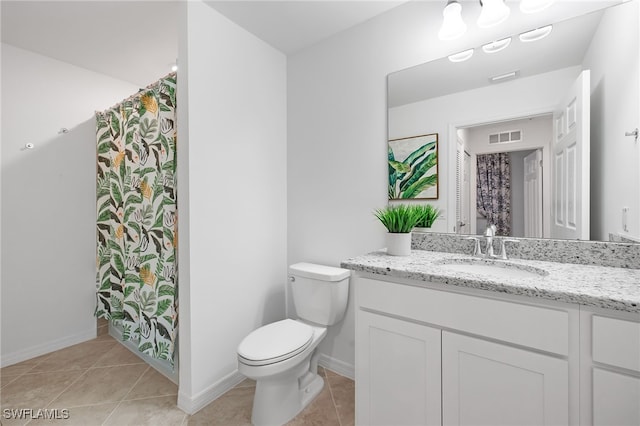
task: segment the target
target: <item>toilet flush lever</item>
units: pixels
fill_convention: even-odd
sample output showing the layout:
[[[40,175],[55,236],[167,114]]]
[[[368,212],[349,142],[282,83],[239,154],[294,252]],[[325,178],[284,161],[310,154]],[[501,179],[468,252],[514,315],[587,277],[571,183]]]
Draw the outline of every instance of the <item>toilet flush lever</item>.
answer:
[[[625,136],[634,136],[636,142],[638,141],[639,133],[640,133],[638,128],[637,128],[630,132],[625,132]]]
[[[290,282],[295,282],[295,277],[293,276],[289,276],[288,279]]]

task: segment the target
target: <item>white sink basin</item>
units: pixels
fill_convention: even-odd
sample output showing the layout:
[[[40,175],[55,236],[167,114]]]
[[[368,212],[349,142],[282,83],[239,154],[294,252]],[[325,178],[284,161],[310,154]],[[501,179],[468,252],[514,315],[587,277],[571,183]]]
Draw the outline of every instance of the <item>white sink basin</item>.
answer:
[[[541,278],[548,275],[548,272],[542,269],[530,266],[500,260],[484,259],[472,259],[448,259],[440,262],[440,265],[449,271],[470,274],[477,276],[485,276],[493,278]]]

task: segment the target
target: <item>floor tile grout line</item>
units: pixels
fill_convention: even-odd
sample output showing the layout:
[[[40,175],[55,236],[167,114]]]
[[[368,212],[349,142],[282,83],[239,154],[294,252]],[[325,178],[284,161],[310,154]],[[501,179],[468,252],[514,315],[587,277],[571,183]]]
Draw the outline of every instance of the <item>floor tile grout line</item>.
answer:
[[[18,379],[25,375],[23,373],[22,375],[12,376],[6,377],[4,380],[0,379],[0,389],[4,387],[5,386],[9,385],[14,382]]]
[[[93,369],[103,369],[115,367],[120,367],[136,365],[150,365],[142,361],[141,362],[129,363],[125,363],[109,365],[103,365],[97,366],[95,365],[91,367],[88,368]]]
[[[61,351],[65,350],[77,345],[103,343],[105,342],[95,342],[92,340],[88,341],[82,342],[68,347],[62,348],[56,351],[50,353],[42,360],[37,363],[29,370],[21,374],[20,376],[37,374],[58,372],[75,371],[91,368],[95,363],[87,367],[83,368],[60,369],[48,370],[43,370],[33,371],[52,356],[57,353]]]
[[[118,401],[116,406],[114,408],[105,419],[102,424],[103,425],[107,424],[106,423],[113,414],[120,406],[125,399],[126,397],[132,390],[140,381],[142,378],[151,367],[148,364],[147,367],[140,376],[131,387],[127,393]]]
[[[54,373],[69,372],[87,370],[95,369],[99,369],[125,366],[147,364],[142,361],[140,362],[130,363],[126,363],[110,365],[97,366],[93,365],[88,367],[80,368],[62,369],[58,369],[46,371],[28,372],[16,377],[24,377],[22,376],[41,374]]]
[[[53,351],[47,354],[43,354],[44,358],[39,361],[33,365],[33,367],[26,372],[18,376],[11,383],[29,374],[35,375],[36,374],[47,374],[51,373],[73,371],[78,371],[76,370],[60,370],[36,372],[32,372],[35,368],[47,360],[57,352],[58,352],[67,348],[62,348],[56,351]],[[75,383],[90,370],[87,367],[81,374],[59,393],[46,404],[47,409],[53,402],[58,398]],[[25,426],[32,422],[33,419],[31,419],[24,424]],[[81,344],[87,342],[82,342]]]
[[[115,348],[118,347],[114,344],[112,348],[105,352],[95,360],[95,362],[90,366],[92,367],[96,366],[97,363],[111,351]],[[114,343],[119,343],[115,340],[114,338]]]
[[[40,357],[44,357],[43,359],[37,362],[28,370],[18,375],[17,377],[20,377],[30,372],[39,365],[47,359],[53,354],[57,351],[55,351],[47,354],[43,354],[35,357],[33,358]],[[12,365],[16,365],[25,362],[29,361],[31,359],[28,359]],[[8,367],[4,367],[1,369],[7,368],[12,366],[6,366]]]
[[[166,394],[158,395],[143,397],[134,398],[130,399],[126,399],[126,395],[121,401],[124,402],[128,402],[141,401],[150,399],[168,397],[173,396],[177,397],[177,393],[173,394]]]
[[[329,390],[330,395],[335,413],[338,420],[339,425],[342,426],[342,421],[336,405],[335,400],[332,389],[331,384],[326,368],[322,368],[324,369],[324,375],[326,379]]]
[[[52,399],[46,404],[46,408],[51,408],[51,405],[65,392],[72,386],[82,378],[89,371],[89,367],[87,369],[77,376],[75,380],[71,381],[71,383],[60,392]],[[28,421],[27,424],[31,423],[32,419]],[[68,370],[71,371],[78,371],[76,370]]]

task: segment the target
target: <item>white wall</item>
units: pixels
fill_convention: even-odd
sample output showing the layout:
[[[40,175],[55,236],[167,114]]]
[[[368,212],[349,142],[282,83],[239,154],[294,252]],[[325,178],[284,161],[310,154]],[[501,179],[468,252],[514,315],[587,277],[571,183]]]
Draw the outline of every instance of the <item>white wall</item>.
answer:
[[[93,315],[95,300],[95,136],[94,111],[107,108],[138,90],[135,85],[2,43],[2,250],[2,310],[2,366],[7,365],[95,337],[96,321]],[[70,129],[68,134],[57,134],[62,126]],[[35,149],[23,149],[26,143],[34,143]]]
[[[371,212],[387,204],[387,134],[386,77],[389,73],[452,53],[468,42],[468,38],[448,45],[437,41],[438,22],[441,18],[442,5],[436,2],[408,2],[362,24],[288,57],[288,263],[307,261],[336,266],[344,259],[383,247],[385,230]],[[353,292],[351,288],[348,310],[343,322],[331,328],[320,346],[324,364],[343,374],[352,375],[354,362],[354,325]],[[289,301],[288,314],[294,316],[294,309]]]
[[[187,412],[197,411],[242,378],[237,372],[237,347],[241,340],[257,327],[284,317],[286,268],[287,203],[286,138],[286,56],[242,29],[201,1],[182,3],[179,60],[178,140],[180,303],[180,384],[178,405]]]
[[[384,227],[376,221],[371,212],[387,203],[387,137],[386,78],[387,74],[527,29],[513,27],[510,22],[494,31],[475,31],[471,27],[464,38],[445,44],[436,38],[441,21],[442,3],[414,1],[406,3],[360,25],[288,57],[288,262],[307,261],[336,265],[345,258],[380,248],[384,245]],[[353,293],[344,322],[330,330],[320,349],[325,356],[325,363],[332,363],[333,368],[348,373],[354,362],[354,318]],[[561,6],[567,17],[582,12],[588,1],[574,7]],[[488,107],[486,102],[474,106],[480,109]],[[287,309],[293,314],[290,302]]]
[[[412,40],[404,30],[397,33],[387,32],[387,20],[375,19],[290,57],[288,61],[288,264],[304,261],[336,266],[345,258],[384,247],[384,229],[371,212],[387,204],[386,147],[386,74],[412,62],[400,59],[401,54],[394,50],[396,40],[386,38],[403,35],[407,41]],[[344,320],[330,329],[319,349],[326,357],[324,363],[336,371],[353,376],[354,354],[354,327],[353,288],[351,288],[348,309]],[[395,9],[381,16],[395,18],[398,29],[405,15]],[[419,46],[408,42],[404,52],[408,53]],[[289,301],[288,314],[293,317],[294,311]]]
[[[608,240],[610,232],[640,238],[640,193],[637,189],[640,185],[640,173],[638,165],[640,158],[640,145],[631,137],[625,137],[624,133],[638,127],[639,108],[638,93],[639,58],[638,1],[632,1],[606,11],[583,62],[584,69],[591,69],[591,239]],[[622,228],[622,207],[629,207],[629,232],[624,232]],[[629,187],[635,187],[636,191],[629,191]],[[627,29],[624,35],[619,33]]]

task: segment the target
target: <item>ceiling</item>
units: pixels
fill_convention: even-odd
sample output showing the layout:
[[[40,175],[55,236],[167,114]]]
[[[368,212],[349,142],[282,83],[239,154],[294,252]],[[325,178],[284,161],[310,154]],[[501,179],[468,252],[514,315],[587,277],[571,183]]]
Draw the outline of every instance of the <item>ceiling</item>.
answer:
[[[407,1],[408,0],[392,0],[308,1],[303,0],[275,1],[237,1],[206,1],[206,3],[247,30],[288,55],[310,46],[322,40],[367,20]]]
[[[178,57],[178,18],[182,0],[132,0],[114,1],[81,0],[51,1],[1,0],[1,34],[2,42],[117,78],[143,87],[168,73]],[[406,0],[315,0],[255,1],[235,0],[219,1],[205,0],[206,4],[284,53],[290,55],[406,2]],[[575,16],[622,0],[601,0],[571,1],[558,1],[548,12],[522,17],[516,7],[511,7],[512,13],[508,21],[497,30],[480,32],[471,24],[466,37],[447,44],[448,48],[468,46],[469,41],[493,36],[496,31],[514,33],[524,25],[523,20],[530,26],[534,22],[553,18]],[[443,0],[414,0],[407,6],[421,16],[407,18],[407,25],[424,26],[435,33],[440,24]],[[477,0],[462,0],[464,18],[472,23],[479,13],[480,7]],[[434,52],[444,46],[433,46]]]
[[[536,27],[522,29],[511,34],[511,44],[505,49],[497,53],[484,53],[479,45],[475,47],[473,55],[469,60],[457,63],[452,62],[445,57],[390,74],[388,80],[388,106],[394,107],[486,86],[492,83],[489,78],[516,72],[519,79],[568,67],[581,65],[586,51],[601,20],[604,8],[558,22],[551,20],[544,24],[553,22],[553,28],[550,34],[544,39],[526,44],[519,40],[518,34]],[[437,85],[428,82],[438,81]]]
[[[169,72],[178,55],[178,21],[180,1],[98,1],[88,0],[58,1],[17,1],[1,0],[1,36],[2,42],[142,86],[149,84]],[[402,3],[407,0],[383,1],[307,1],[303,0],[275,1],[206,1],[207,4],[285,54],[291,54],[355,25],[359,24]]]

